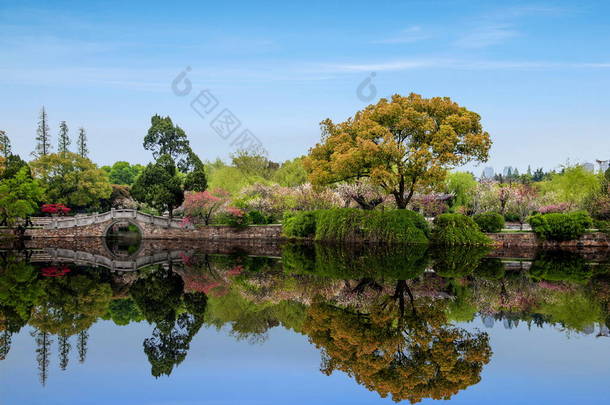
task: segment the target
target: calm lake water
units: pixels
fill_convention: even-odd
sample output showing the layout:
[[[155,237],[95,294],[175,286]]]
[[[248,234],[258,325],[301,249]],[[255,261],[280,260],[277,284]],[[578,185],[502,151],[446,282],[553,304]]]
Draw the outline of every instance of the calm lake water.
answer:
[[[0,250],[0,404],[389,404],[393,401],[430,403],[447,398],[453,403],[540,404],[608,403],[610,396],[610,330],[610,266],[602,254],[590,257],[568,252],[539,252],[532,258],[496,258],[493,252],[477,249],[430,250],[422,247],[385,248],[283,245],[270,247],[193,247],[191,242],[175,243],[110,240],[68,246],[59,244]]]

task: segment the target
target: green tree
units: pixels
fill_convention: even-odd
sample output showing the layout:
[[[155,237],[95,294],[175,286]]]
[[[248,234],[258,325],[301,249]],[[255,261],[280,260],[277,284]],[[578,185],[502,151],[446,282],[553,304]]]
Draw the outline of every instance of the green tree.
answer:
[[[299,157],[292,160],[288,160],[282,163],[280,167],[273,174],[271,179],[282,186],[289,187],[294,187],[302,184],[307,181],[307,172],[303,164],[303,157]]]
[[[9,137],[7,136],[5,131],[0,130],[0,154],[6,159],[12,155],[11,148],[11,143]]]
[[[37,135],[36,139],[37,143],[35,152],[34,153],[35,156],[40,157],[45,156],[51,153],[51,137],[48,123],[48,119],[46,111],[44,105],[41,110],[37,130]]]
[[[12,226],[20,219],[26,219],[37,211],[39,203],[43,195],[43,190],[39,185],[37,180],[32,179],[27,168],[23,167],[14,177],[0,181],[0,224]]]
[[[448,192],[454,194],[453,206],[467,206],[471,203],[477,186],[477,182],[472,174],[467,172],[452,172],[447,176],[446,187]]]
[[[69,130],[67,125],[65,121],[61,121],[59,126],[58,143],[58,153],[64,154],[69,152],[69,147],[71,143],[69,136]]]
[[[61,154],[52,154],[41,157],[31,163],[33,174],[35,178],[40,180],[46,191],[46,200],[50,203],[61,203],[76,207],[96,207],[101,199],[107,199],[112,191],[108,178],[105,172],[97,167],[93,162],[74,153],[68,152]]]
[[[108,170],[109,175],[109,179],[112,184],[125,185],[133,185],[136,179],[144,169],[142,165],[131,165],[130,163],[123,161],[119,161],[114,163],[112,167]]]
[[[31,178],[31,171],[27,163],[18,155],[12,155],[8,156],[4,162],[4,170],[0,174],[0,180],[9,179],[15,177],[24,167],[27,173]]]
[[[173,218],[173,210],[181,205],[184,200],[184,194],[180,177],[178,175],[174,161],[169,155],[163,155],[154,163],[150,163],[143,171],[136,181],[132,188],[132,196],[137,200],[147,204],[160,211],[168,210],[170,218]]]
[[[184,130],[178,126],[174,125],[170,117],[162,117],[158,115],[154,115],[151,119],[151,125],[146,136],[145,136],[143,145],[145,150],[151,150],[155,159],[159,158],[164,155],[169,155],[177,164],[178,168],[182,171],[188,171],[191,162],[189,162],[191,151],[190,145]]]
[[[87,137],[85,129],[82,127],[79,128],[79,133],[77,141],[77,147],[78,151],[77,152],[81,157],[86,158],[88,157],[89,149],[88,151],[87,141]]]
[[[554,194],[558,201],[569,203],[573,208],[581,207],[586,199],[599,191],[601,182],[600,178],[595,174],[587,170],[581,165],[567,167],[560,173],[552,174],[550,180],[542,183],[541,187],[544,194]]]
[[[190,158],[192,170],[187,173],[184,179],[184,190],[189,191],[202,192],[206,190],[208,185],[207,182],[207,177],[204,165],[198,156],[191,152]]]
[[[270,179],[273,168],[272,167],[278,165],[270,162],[264,153],[254,150],[255,151],[250,150],[240,149],[231,155],[232,162],[233,166],[239,170],[243,175],[250,179]]]
[[[405,209],[415,191],[440,186],[448,169],[473,161],[486,161],[491,144],[489,134],[483,130],[479,115],[457,104],[446,97],[426,99],[415,93],[405,97],[394,95],[391,100],[382,99],[376,104],[367,107],[343,123],[335,124],[329,119],[322,121],[322,141],[311,149],[304,163],[309,173],[309,179],[313,184],[322,185],[368,177],[394,197],[398,208]]]

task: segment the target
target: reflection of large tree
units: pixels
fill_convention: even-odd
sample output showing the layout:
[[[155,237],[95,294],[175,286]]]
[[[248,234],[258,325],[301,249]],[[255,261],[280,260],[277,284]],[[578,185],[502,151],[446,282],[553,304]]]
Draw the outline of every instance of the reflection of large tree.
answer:
[[[471,333],[448,324],[443,303],[427,298],[414,299],[405,281],[398,281],[396,287],[396,293],[376,306],[367,314],[357,312],[327,304],[316,303],[311,306],[303,328],[315,345],[323,350],[322,372],[329,374],[336,370],[343,371],[371,390],[376,390],[383,398],[390,394],[395,401],[407,400],[417,403],[425,398],[448,399],[459,391],[479,382],[482,366],[489,361],[491,354],[487,335],[483,333]]]
[[[40,282],[44,292],[39,300],[39,304],[35,307],[30,323],[41,330],[62,336],[71,336],[87,329],[101,317],[107,313],[109,303],[112,296],[112,290],[109,284],[100,280],[100,275],[91,270],[81,272],[67,276],[50,278]]]
[[[153,337],[144,340],[144,350],[152,367],[151,374],[157,378],[161,375],[170,375],[174,367],[178,365],[185,359],[189,349],[191,341],[203,324],[206,302],[206,296],[202,293],[184,294],[185,311],[178,316],[174,326],[169,332],[163,332],[157,327],[153,332]]]
[[[34,267],[30,265],[20,257],[3,255],[0,260],[0,360],[3,360],[9,353],[13,334],[18,333],[30,318],[32,309],[39,297],[42,293],[42,289],[37,281],[37,273]]]
[[[153,376],[170,375],[174,367],[180,364],[186,357],[192,340],[203,324],[207,298],[204,293],[188,293],[183,295],[184,284],[181,278],[170,270],[161,268],[136,282],[130,290],[130,294],[147,321],[156,325],[151,337],[144,340],[144,351],[151,365],[151,372]]]

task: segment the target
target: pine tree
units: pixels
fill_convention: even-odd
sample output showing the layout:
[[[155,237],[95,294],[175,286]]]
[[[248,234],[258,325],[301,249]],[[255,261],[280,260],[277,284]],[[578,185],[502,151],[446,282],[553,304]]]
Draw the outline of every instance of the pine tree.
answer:
[[[51,152],[50,135],[47,114],[45,109],[43,105],[41,112],[38,124],[36,141],[37,141],[36,149],[34,153],[38,157],[47,155]]]
[[[6,329],[0,333],[0,361],[5,360],[10,350],[12,337],[12,333]]]
[[[37,349],[36,349],[40,380],[42,385],[45,386],[48,375],[48,371],[50,360],[51,349],[50,349],[52,341],[51,336],[48,332],[43,332],[38,330],[36,331],[32,331],[32,335],[35,339],[37,345]]]
[[[78,154],[82,157],[86,158],[88,155],[89,151],[87,147],[87,137],[85,129],[81,126],[79,129],[78,141],[77,142]]]
[[[65,153],[69,152],[69,146],[71,143],[68,132],[68,127],[65,121],[61,121],[59,127],[58,152],[61,153]]]
[[[6,134],[6,132],[0,130],[0,153],[6,158],[7,158],[12,155],[11,146],[10,140]]]
[[[88,338],[89,336],[87,331],[83,331],[79,333],[78,337],[77,348],[79,356],[79,362],[83,364],[86,358],[87,348],[87,344]]]
[[[69,360],[69,354],[71,349],[71,345],[69,341],[69,336],[60,336],[58,340],[59,361],[61,370],[66,370]]]

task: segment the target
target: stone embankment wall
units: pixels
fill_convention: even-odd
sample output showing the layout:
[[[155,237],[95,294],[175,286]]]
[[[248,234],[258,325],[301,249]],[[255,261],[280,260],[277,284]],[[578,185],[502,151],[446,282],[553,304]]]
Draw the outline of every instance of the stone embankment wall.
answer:
[[[143,224],[138,224],[142,229],[144,238],[149,239],[183,239],[206,240],[247,240],[256,239],[277,240],[281,239],[281,225],[257,225],[244,228],[237,228],[229,226],[209,226],[192,229],[168,227],[164,228],[157,225]],[[46,229],[36,228],[27,230],[25,235],[34,239],[43,238],[73,238],[96,237],[104,237],[108,224],[105,223],[82,226],[77,226],[69,228]]]
[[[493,240],[496,247],[503,247],[507,248],[514,247],[538,247],[547,249],[568,248],[610,248],[610,239],[605,233],[597,232],[587,233],[580,238],[575,240],[559,242],[541,240],[537,238],[535,234],[531,232],[517,233],[499,233],[487,234]]]

